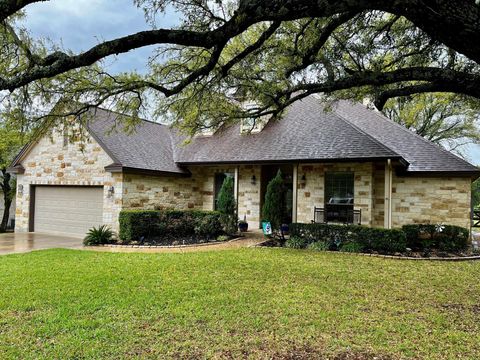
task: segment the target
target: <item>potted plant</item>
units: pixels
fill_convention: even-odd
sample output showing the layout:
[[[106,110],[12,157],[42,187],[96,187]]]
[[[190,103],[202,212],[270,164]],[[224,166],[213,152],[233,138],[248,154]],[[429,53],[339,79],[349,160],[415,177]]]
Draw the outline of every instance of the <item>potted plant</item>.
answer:
[[[238,226],[240,232],[244,232],[248,231],[248,222],[246,220],[246,216],[244,216],[244,219],[239,221]]]

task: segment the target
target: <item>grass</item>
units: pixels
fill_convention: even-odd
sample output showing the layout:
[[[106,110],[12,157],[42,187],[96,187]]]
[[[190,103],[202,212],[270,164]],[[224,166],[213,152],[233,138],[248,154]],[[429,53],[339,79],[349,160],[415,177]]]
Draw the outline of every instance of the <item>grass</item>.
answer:
[[[477,280],[480,269],[480,262],[412,262],[284,249],[244,249],[232,251],[176,254],[120,254],[67,250],[50,250],[0,257],[0,359],[76,358],[261,358],[308,359],[313,358],[364,359],[374,358],[480,359],[480,285]]]

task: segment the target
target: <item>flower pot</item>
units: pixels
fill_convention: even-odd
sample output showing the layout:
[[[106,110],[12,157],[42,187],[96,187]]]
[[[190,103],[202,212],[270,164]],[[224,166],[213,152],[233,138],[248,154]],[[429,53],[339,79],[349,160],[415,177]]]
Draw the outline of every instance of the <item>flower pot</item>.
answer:
[[[248,223],[244,222],[240,223],[239,223],[238,227],[240,232],[244,232],[248,231]]]
[[[282,234],[287,235],[288,235],[289,231],[289,225],[287,224],[282,224],[281,226],[281,230]]]

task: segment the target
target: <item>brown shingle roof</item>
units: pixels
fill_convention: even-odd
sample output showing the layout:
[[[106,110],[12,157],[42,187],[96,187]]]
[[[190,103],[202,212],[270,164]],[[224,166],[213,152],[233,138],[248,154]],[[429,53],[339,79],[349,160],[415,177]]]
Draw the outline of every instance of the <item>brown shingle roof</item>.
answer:
[[[143,171],[177,175],[188,174],[188,170],[181,166],[195,164],[245,163],[262,162],[266,163],[295,161],[302,162],[337,161],[370,161],[390,158],[399,160],[408,167],[406,171],[410,173],[451,173],[480,176],[478,168],[388,119],[379,113],[368,109],[362,105],[346,101],[337,101],[330,110],[324,108],[322,101],[315,96],[310,96],[291,105],[282,119],[268,123],[260,133],[241,134],[239,125],[224,127],[211,136],[195,137],[188,146],[183,144],[185,138],[167,126],[143,120],[132,134],[127,134],[120,129],[111,131],[122,115],[102,109],[92,110],[94,120],[89,122],[87,126],[92,135],[116,163],[108,167],[111,171]],[[22,151],[12,165],[16,166],[23,152]]]
[[[379,112],[370,110],[360,104],[347,101],[340,101],[336,103],[334,111],[348,121],[367,133],[372,137],[384,144],[408,161],[409,165],[407,171],[412,172],[469,172],[478,173],[479,169],[466,161],[398,124],[387,118]]]
[[[272,121],[259,133],[241,134],[239,125],[227,127],[219,130],[212,136],[194,138],[188,146],[181,146],[183,138],[176,135],[174,157],[175,161],[180,164],[260,162],[351,160],[358,160],[396,158],[401,158],[398,154],[331,111],[325,111],[319,100],[312,96],[294,103],[288,110],[283,119]]]
[[[170,133],[170,129],[167,126],[144,120],[137,126],[132,134],[128,134],[120,128],[114,128],[115,124],[122,115],[103,109],[95,109],[92,115],[92,119],[87,125],[89,130],[92,135],[112,158],[118,167],[134,170],[145,170],[168,173],[179,174],[189,173],[177,165],[173,160],[173,150]]]

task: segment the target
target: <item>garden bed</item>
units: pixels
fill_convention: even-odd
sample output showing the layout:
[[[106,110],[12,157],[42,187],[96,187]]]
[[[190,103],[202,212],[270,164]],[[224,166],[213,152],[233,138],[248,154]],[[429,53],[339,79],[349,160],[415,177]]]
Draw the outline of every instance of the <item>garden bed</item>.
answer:
[[[215,239],[210,239],[199,237],[192,236],[190,237],[167,237],[169,238],[159,237],[155,238],[155,237],[147,239],[144,241],[131,241],[124,243],[120,242],[116,244],[109,244],[116,246],[130,246],[135,247],[139,246],[148,247],[172,247],[191,246],[195,246],[212,244],[225,242],[233,240],[238,238],[238,235],[234,236],[221,235]]]
[[[383,229],[352,225],[304,224],[291,224],[291,236],[283,242],[276,240],[266,241],[262,246],[284,246],[290,248],[323,251],[335,251],[368,255],[412,259],[475,259],[480,253],[477,249],[473,249],[470,243],[468,230],[457,226],[421,224],[417,225],[407,225],[399,229]]]
[[[204,246],[214,245],[236,241],[242,239],[243,237],[239,235],[235,236],[231,236],[220,239],[215,240],[211,240],[199,239],[195,241],[185,242],[177,240],[170,242],[166,241],[154,242],[147,242],[141,243],[136,241],[127,243],[126,244],[120,243],[101,244],[95,245],[88,245],[91,246],[107,247],[116,248],[184,248]]]

